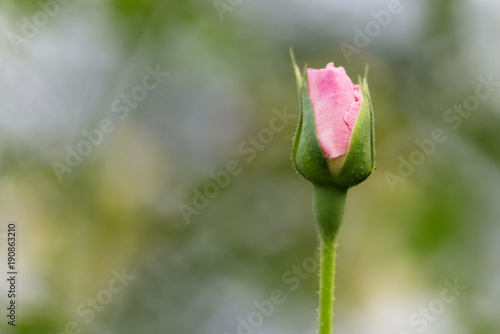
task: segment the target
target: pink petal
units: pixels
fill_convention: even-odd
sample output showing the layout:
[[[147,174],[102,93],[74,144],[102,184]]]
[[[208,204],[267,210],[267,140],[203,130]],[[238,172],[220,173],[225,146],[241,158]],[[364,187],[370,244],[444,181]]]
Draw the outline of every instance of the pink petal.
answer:
[[[312,103],[315,119],[316,129],[321,150],[328,160],[332,159],[347,153],[349,142],[356,119],[360,108],[361,98],[361,93],[358,85],[353,85],[352,81],[347,75],[343,67],[335,68],[333,63],[328,63],[325,69],[307,69],[308,91]]]
[[[352,132],[358,113],[360,109],[361,101],[361,92],[359,86],[360,85],[354,85],[354,95],[355,101],[351,103],[347,112],[344,116],[344,120],[348,126],[351,132]]]

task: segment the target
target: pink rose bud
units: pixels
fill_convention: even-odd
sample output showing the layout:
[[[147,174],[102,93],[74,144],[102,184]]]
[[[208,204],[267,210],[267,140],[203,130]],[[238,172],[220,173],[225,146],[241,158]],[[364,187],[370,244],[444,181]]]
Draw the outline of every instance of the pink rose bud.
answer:
[[[302,76],[292,56],[297,81],[301,114],[293,145],[292,157],[296,168],[304,177],[315,184],[326,185],[332,185],[348,188],[360,183],[370,175],[374,168],[374,125],[372,107],[366,77],[357,84],[353,84],[343,67],[336,68],[333,63],[327,64],[326,68],[320,69],[307,68],[306,75]]]

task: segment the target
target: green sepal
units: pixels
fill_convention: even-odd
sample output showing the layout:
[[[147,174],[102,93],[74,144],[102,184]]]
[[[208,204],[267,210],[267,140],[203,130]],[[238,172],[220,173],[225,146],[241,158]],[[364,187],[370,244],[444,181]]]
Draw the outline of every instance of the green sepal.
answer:
[[[306,76],[301,74],[292,53],[291,52],[297,82],[300,114],[297,128],[292,147],[292,159],[297,170],[302,176],[313,183],[322,184],[333,184],[333,178],[330,172],[325,158],[321,150],[317,136],[313,108],[308,94],[308,90]]]
[[[342,187],[351,187],[356,185],[365,180],[371,174],[374,169],[375,164],[374,121],[373,110],[365,72],[365,76],[362,80],[359,77],[359,84],[362,95],[362,101],[349,143],[349,147],[343,164],[338,175],[335,179],[335,184]]]
[[[297,89],[297,93],[299,101],[299,119],[293,142],[291,146],[292,146],[292,160],[295,167],[301,174],[305,177],[302,173],[298,168],[296,163],[297,149],[299,144],[299,140],[301,135],[302,127],[303,114],[302,109],[301,88],[305,78],[301,75],[300,70],[296,63],[293,51],[293,48],[290,48],[290,55],[296,79]]]

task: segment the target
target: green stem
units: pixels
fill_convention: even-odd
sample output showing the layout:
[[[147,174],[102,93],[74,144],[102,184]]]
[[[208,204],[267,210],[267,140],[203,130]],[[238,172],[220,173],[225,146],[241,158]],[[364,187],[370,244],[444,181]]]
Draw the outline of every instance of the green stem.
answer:
[[[320,287],[319,294],[319,327],[318,334],[332,334],[332,329],[333,305],[334,295],[335,258],[336,239],[334,238],[322,238],[321,243]]]
[[[333,305],[334,295],[335,255],[337,235],[343,216],[347,189],[333,186],[328,186],[314,185],[313,202],[313,211],[318,227],[320,235],[320,249],[321,253],[320,272],[319,309],[319,334],[332,334],[332,329]]]

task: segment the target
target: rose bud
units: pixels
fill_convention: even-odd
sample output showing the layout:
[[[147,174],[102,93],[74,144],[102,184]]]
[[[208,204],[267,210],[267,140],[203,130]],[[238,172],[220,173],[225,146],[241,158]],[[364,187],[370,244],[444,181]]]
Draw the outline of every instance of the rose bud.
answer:
[[[354,86],[343,67],[335,68],[332,62],[322,69],[307,69],[302,76],[290,50],[296,76],[299,99],[300,115],[298,126],[292,145],[292,159],[298,172],[313,184],[313,214],[318,228],[320,239],[320,274],[318,316],[319,334],[332,334],[332,325],[336,247],[339,230],[342,222],[348,188],[357,185],[368,177],[374,169],[374,125],[372,107],[366,77]]]
[[[347,188],[357,185],[368,177],[374,169],[374,124],[372,108],[366,77],[366,73],[362,81],[359,77],[359,85],[355,85],[347,75],[343,67],[334,67],[333,63],[327,64],[326,68],[320,69],[307,68],[306,74],[301,75],[292,54],[292,59],[296,75],[300,109],[300,116],[298,126],[292,146],[292,159],[297,170],[303,177],[317,185],[335,186],[343,188]]]

